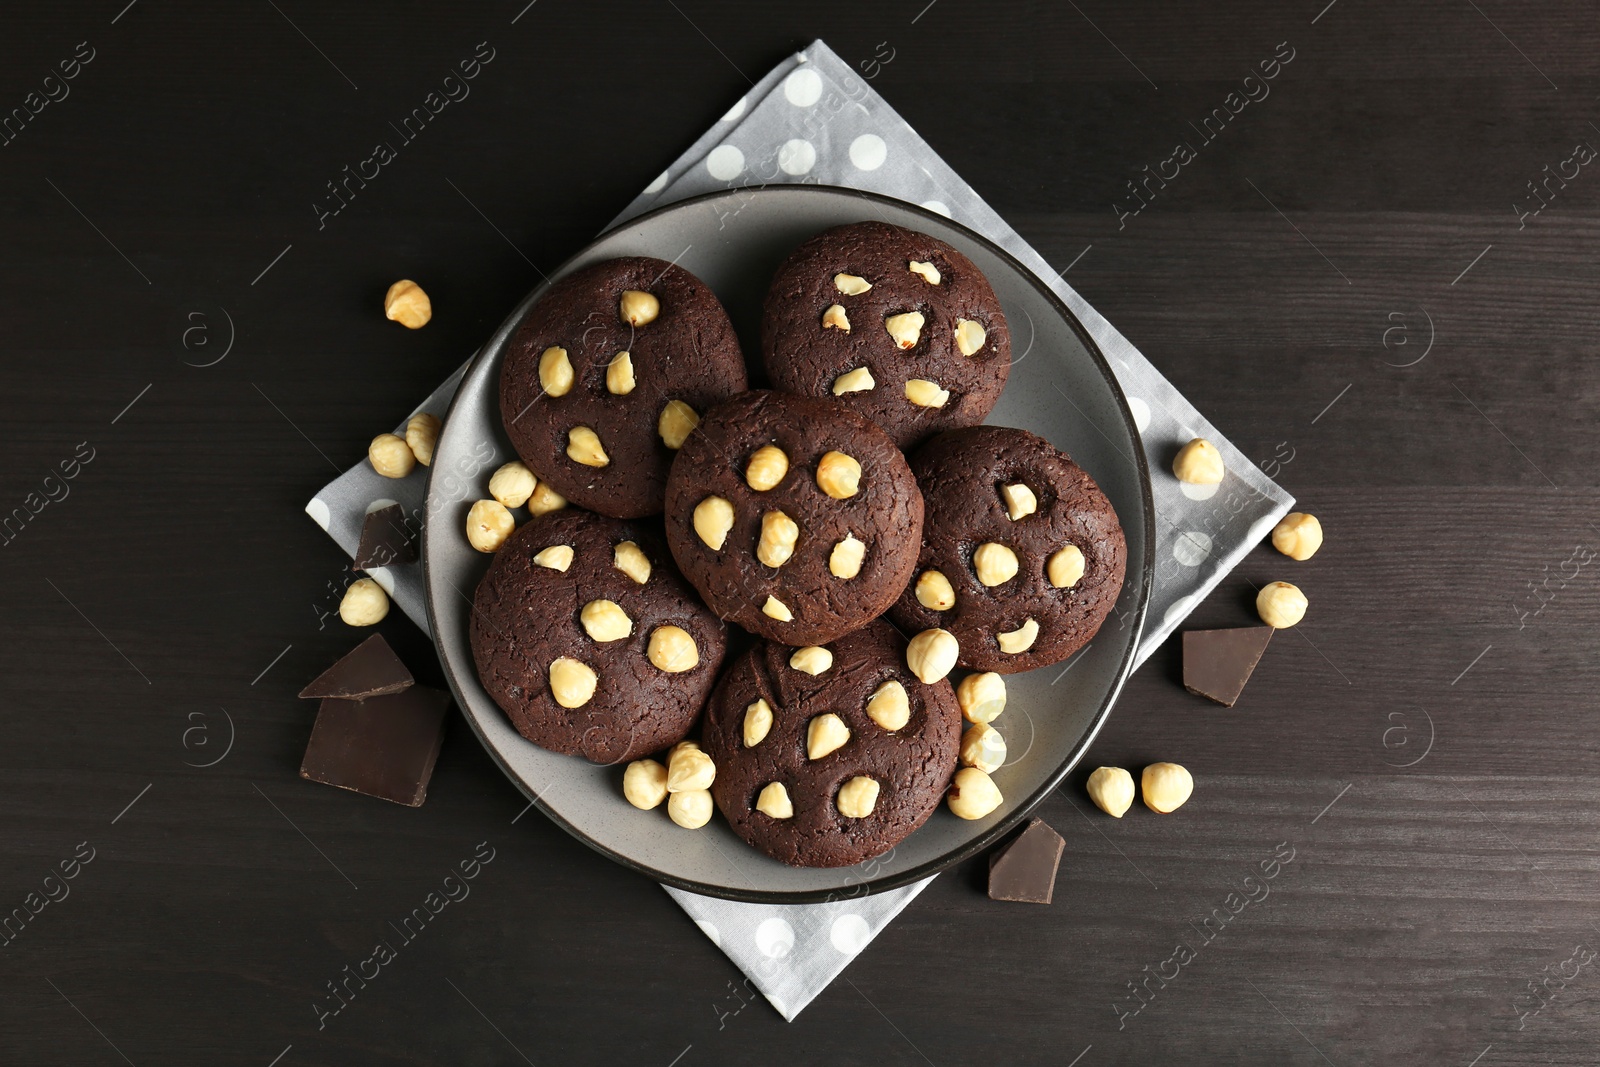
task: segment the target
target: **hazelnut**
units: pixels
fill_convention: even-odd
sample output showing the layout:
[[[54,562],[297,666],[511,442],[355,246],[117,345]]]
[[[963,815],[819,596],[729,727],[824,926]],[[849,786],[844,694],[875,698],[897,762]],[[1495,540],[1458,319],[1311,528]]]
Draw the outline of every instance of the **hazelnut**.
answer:
[[[775,819],[787,819],[792,817],[794,813],[793,805],[783,783],[773,782],[765,786],[758,796],[755,806],[757,810]]]
[[[1028,485],[1021,483],[1007,484],[1001,488],[1001,496],[1007,508],[1008,517],[1014,522],[1037,512],[1037,497]]]
[[[384,301],[385,317],[410,329],[419,329],[431,320],[431,300],[416,282],[409,280],[403,280],[393,283],[387,290]]]
[[[754,747],[766,738],[773,724],[774,716],[770,705],[761,697],[746,707],[743,723],[743,743],[746,748]]]
[[[1311,514],[1297,512],[1286,515],[1273,529],[1271,537],[1273,545],[1278,551],[1298,561],[1303,561],[1312,557],[1322,545],[1323,535],[1319,520]]]
[[[648,642],[647,657],[654,666],[666,673],[681,673],[694,668],[700,663],[697,646],[691,635],[682,628],[671,624],[653,629]]]
[[[645,584],[651,576],[652,566],[649,559],[636,543],[630,540],[619,542],[614,548],[614,567],[639,584]]]
[[[566,499],[556,492],[548,483],[541,480],[537,482],[533,492],[527,501],[527,505],[530,515],[534,517],[565,508],[567,504]]]
[[[660,312],[660,302],[652,293],[635,290],[626,290],[622,293],[619,303],[619,311],[621,319],[635,327],[647,325],[656,320]]]
[[[840,500],[852,497],[858,492],[862,468],[857,459],[838,451],[829,451],[820,458],[816,473],[816,484],[832,499]]]
[[[545,349],[541,354],[539,364],[539,376],[542,387],[547,396],[560,397],[569,392],[575,381],[574,371],[565,348],[558,346],[553,346]]]
[[[810,720],[807,729],[807,752],[809,760],[817,760],[839,749],[850,740],[850,731],[841,718],[833,713],[825,713]]]
[[[658,418],[658,433],[666,447],[673,450],[680,449],[687,438],[699,424],[700,418],[693,408],[683,401],[674,399],[667,402]]]
[[[1048,559],[1046,572],[1049,583],[1056,588],[1071,588],[1081,579],[1085,569],[1085,560],[1082,552],[1077,546],[1069,544],[1054,552]]]
[[[904,392],[907,400],[917,406],[929,408],[942,408],[949,401],[950,393],[935,382],[923,379],[912,379],[905,381]]]
[[[1193,780],[1191,774],[1183,767],[1173,763],[1163,762],[1150,765],[1144,768],[1141,782],[1143,799],[1147,807],[1154,812],[1165,814],[1174,811],[1188,800],[1193,790]]]
[[[959,655],[959,643],[952,633],[943,629],[936,628],[923,631],[910,640],[906,653],[907,666],[915,676],[925,684],[932,684],[944,678],[954,666]]]
[[[986,332],[983,326],[976,321],[957,318],[955,332],[956,345],[962,355],[971,357],[983,348],[986,341]]]
[[[381,586],[372,578],[362,578],[351,583],[342,596],[338,610],[340,618],[348,625],[361,627],[374,625],[385,617],[389,608],[389,598]]]
[[[710,757],[693,742],[676,744],[669,752],[667,767],[667,788],[670,793],[677,793],[709,789],[715,778],[716,766]]]
[[[836,543],[830,554],[829,563],[830,574],[842,579],[853,579],[859,574],[864,560],[865,544],[851,534],[847,534],[845,538]]]
[[[1133,779],[1127,770],[1116,767],[1099,767],[1089,776],[1086,787],[1089,796],[1096,806],[1111,816],[1120,819],[1132,804],[1135,793]]]
[[[869,698],[866,707],[866,714],[883,729],[892,732],[905,726],[910,716],[909,697],[904,687],[899,681],[891,679],[881,684]]]
[[[915,347],[919,340],[921,331],[925,323],[925,317],[919,312],[914,311],[886,317],[885,328],[899,349],[908,350]]]
[[[1179,481],[1191,484],[1210,485],[1220,484],[1224,476],[1224,463],[1219,450],[1208,439],[1196,438],[1181,448],[1173,462],[1173,471]]]
[[[837,396],[852,392],[863,391],[869,391],[875,388],[876,383],[869,368],[861,367],[846,372],[838,377],[832,385],[832,394]]]
[[[598,678],[594,670],[580,661],[567,657],[561,657],[550,663],[547,673],[552,696],[560,706],[570,709],[581,707],[592,698],[597,686]]]
[[[746,467],[745,478],[750,488],[758,492],[768,491],[780,484],[789,470],[789,460],[783,450],[773,445],[766,445],[756,451],[751,457]]]
[[[947,802],[951,812],[962,819],[973,820],[981,819],[995,811],[1004,802],[1001,792],[986,772],[974,767],[966,767],[957,771],[952,785],[947,795]]]
[[[1278,581],[1268,584],[1261,589],[1256,599],[1257,612],[1264,623],[1278,629],[1291,627],[1302,621],[1308,606],[1308,600],[1299,588],[1290,583]]]
[[[647,759],[631,762],[624,772],[623,793],[630,804],[642,810],[650,810],[660,805],[668,796],[666,768],[656,760]]]
[[[606,385],[608,392],[614,395],[627,395],[636,388],[636,380],[630,351],[620,351],[607,366],[606,375]]]
[[[823,646],[806,646],[795,651],[790,657],[789,664],[791,668],[808,674],[814,677],[830,669],[833,664],[833,653]]]
[[[567,572],[574,558],[574,549],[568,545],[553,545],[542,550],[533,557],[533,561],[536,565],[561,572]]]
[[[1040,628],[1037,622],[1031,616],[1016,630],[997,634],[997,641],[1001,650],[1009,654],[1020,654],[1031,648],[1037,638]]]
[[[846,273],[840,273],[835,275],[833,280],[835,287],[840,293],[849,296],[860,295],[870,290],[873,286],[862,277]]]
[[[988,588],[1003,584],[1015,577],[1019,567],[1018,559],[1014,551],[1006,545],[987,541],[975,550],[972,559],[975,573],[979,581]]]
[[[836,805],[841,815],[854,819],[865,818],[873,814],[880,790],[880,784],[874,779],[864,776],[855,776],[845,782],[841,787],[837,796]]]
[[[822,317],[822,327],[826,329],[830,328],[837,329],[845,333],[849,333],[851,329],[847,314],[842,305],[833,304],[826,309]]]
[[[580,621],[589,637],[597,642],[606,643],[622,639],[631,635],[633,627],[632,621],[619,605],[610,600],[598,599],[586,604],[580,612]]]
[[[720,551],[733,524],[735,516],[733,505],[726,499],[716,496],[708,496],[697,505],[693,513],[693,526],[703,543],[715,551]]]
[[[430,466],[433,455],[441,428],[441,421],[435,416],[425,412],[419,412],[411,417],[407,425],[404,437],[417,462],[424,466]]]
[[[1004,711],[1007,699],[1007,691],[1004,677],[993,671],[968,675],[957,688],[957,698],[964,718],[971,723],[990,723]]]
[[[909,271],[923,278],[928,284],[939,285],[941,280],[941,274],[932,263],[923,261],[909,261]]]
[[[999,731],[984,723],[977,723],[966,730],[961,739],[959,757],[961,765],[979,768],[986,773],[992,773],[1004,764],[1007,752],[1005,740]]]
[[[576,462],[590,467],[601,468],[608,465],[610,461],[596,432],[590,427],[579,425],[569,430],[566,453],[569,458]]]
[[[925,608],[935,611],[944,611],[953,607],[956,601],[956,595],[950,582],[941,571],[930,569],[922,573],[918,578],[915,585],[915,595],[918,602]]]
[[[492,497],[508,508],[513,508],[525,505],[537,486],[537,480],[532,471],[519,461],[513,460],[503,465],[496,470],[489,480],[489,490]]]
[[[480,552],[492,553],[497,551],[514,530],[515,526],[514,518],[505,506],[494,500],[478,500],[469,510],[466,522],[466,536],[472,547]]]
[[[667,804],[668,814],[674,823],[686,829],[698,829],[706,825],[710,820],[714,810],[714,803],[709,790],[702,789],[692,791],[673,793],[669,796]]]
[[[415,456],[404,438],[391,433],[385,433],[374,437],[369,445],[368,457],[374,470],[382,476],[396,479],[403,478],[410,474],[415,465]]]
[[[799,534],[799,527],[788,515],[780,511],[766,512],[762,518],[761,531],[756,554],[761,563],[772,568],[780,567],[792,557]]]
[[[761,609],[763,614],[778,621],[787,622],[793,621],[793,615],[789,608],[775,597],[769,594]]]

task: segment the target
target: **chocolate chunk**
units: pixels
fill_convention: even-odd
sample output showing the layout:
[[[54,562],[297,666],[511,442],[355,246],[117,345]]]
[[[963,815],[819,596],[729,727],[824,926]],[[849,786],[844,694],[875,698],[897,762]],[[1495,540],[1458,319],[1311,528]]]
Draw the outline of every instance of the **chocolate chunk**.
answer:
[[[374,634],[308,684],[298,695],[302,698],[336,698],[355,700],[395,693],[412,685],[414,680],[410,672],[401,662],[381,635]]]
[[[365,517],[360,540],[352,565],[352,570],[365,571],[398,563],[415,562],[418,557],[416,543],[404,520],[404,509],[398,504],[391,504],[368,513]]]
[[[1261,626],[1220,630],[1183,632],[1183,680],[1187,691],[1230,707],[1237,701],[1274,632],[1272,627]]]
[[[1052,900],[1054,884],[1060,858],[1064,848],[1064,840],[1040,818],[1033,818],[1023,832],[990,858],[989,897],[995,900],[1049,904]]]
[[[421,806],[441,745],[451,699],[449,692],[414,685],[397,693],[358,700],[323,699],[300,772],[301,777],[413,807]]]

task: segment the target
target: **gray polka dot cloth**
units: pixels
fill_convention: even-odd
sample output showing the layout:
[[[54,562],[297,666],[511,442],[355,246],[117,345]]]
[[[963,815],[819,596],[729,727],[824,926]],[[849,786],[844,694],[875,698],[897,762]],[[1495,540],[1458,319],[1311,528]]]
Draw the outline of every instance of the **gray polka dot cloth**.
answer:
[[[655,207],[707,192],[782,182],[838,185],[889,195],[952,217],[997,242],[1050,285],[1099,343],[1128,398],[1151,465],[1157,525],[1157,567],[1140,661],[1162,643],[1190,611],[1288,511],[1294,500],[1191,406],[1148,361],[967,185],[871,87],[820,40],[772,70],[614,220],[613,226]],[[714,1002],[723,1020],[743,1009],[751,986],[791,1020],[933,880],[868,897],[813,905],[758,905],[732,902],[666,889],[705,933],[750,979]],[[421,479],[383,480],[363,461],[319,492],[306,509],[348,553],[355,553],[363,516],[374,499],[394,499],[410,508],[421,505]],[[1229,474],[1221,486],[1183,486],[1166,472],[1176,447],[1201,435],[1220,447]],[[415,564],[381,570],[376,576],[407,615],[426,629],[420,570]],[[459,370],[417,409],[443,416],[462,375]],[[1278,454],[1262,461],[1268,470],[1288,460]]]

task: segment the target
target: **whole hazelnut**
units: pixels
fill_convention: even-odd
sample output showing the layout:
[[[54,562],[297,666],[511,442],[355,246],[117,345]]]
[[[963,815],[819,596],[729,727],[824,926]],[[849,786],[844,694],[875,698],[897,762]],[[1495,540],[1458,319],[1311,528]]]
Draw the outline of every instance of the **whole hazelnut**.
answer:
[[[352,626],[367,626],[374,625],[385,617],[389,608],[389,599],[381,586],[372,578],[363,578],[354,582],[346,589],[338,609],[341,620]]]
[[[1214,444],[1203,438],[1195,438],[1181,448],[1173,462],[1173,471],[1179,481],[1191,484],[1206,485],[1219,484],[1223,479],[1225,469],[1221,454]]]
[[[1293,512],[1287,515],[1273,529],[1271,537],[1273,546],[1283,554],[1298,561],[1303,561],[1312,557],[1323,544],[1323,534],[1319,519],[1308,513]]]
[[[1101,810],[1120,820],[1132,804],[1135,793],[1133,779],[1127,770],[1117,767],[1099,767],[1089,777],[1086,786],[1089,797]]]
[[[1146,806],[1155,812],[1164,814],[1174,811],[1188,800],[1192,793],[1194,784],[1191,774],[1184,767],[1172,763],[1162,762],[1145,767],[1142,774],[1141,789]]]
[[[650,810],[660,805],[668,796],[666,768],[656,760],[646,759],[630,763],[624,772],[623,787],[624,795],[630,804],[642,810]]]
[[[962,819],[973,820],[981,819],[995,811],[1003,802],[1003,795],[987,773],[975,767],[966,767],[957,771],[947,797],[947,802],[951,812]]]
[[[1256,600],[1257,612],[1264,623],[1277,629],[1292,627],[1302,620],[1308,607],[1308,600],[1300,589],[1291,583],[1276,581],[1268,584],[1261,589]]]
[[[442,424],[437,416],[424,412],[419,412],[411,417],[407,425],[404,439],[418,463],[424,466],[430,466]]]
[[[431,320],[431,300],[416,282],[406,279],[392,284],[387,290],[384,302],[385,316],[411,329],[418,329]]]
[[[515,522],[507,507],[495,500],[479,500],[473,504],[468,513],[466,524],[467,539],[473,548],[484,553],[497,552],[515,528]]]
[[[397,479],[407,477],[415,467],[416,457],[404,438],[391,433],[385,433],[374,437],[369,445],[368,457],[374,470],[382,476]]]
[[[534,492],[537,485],[537,480],[532,471],[519,461],[513,460],[501,466],[494,472],[489,481],[489,491],[496,500],[508,508],[518,507],[526,504]]]

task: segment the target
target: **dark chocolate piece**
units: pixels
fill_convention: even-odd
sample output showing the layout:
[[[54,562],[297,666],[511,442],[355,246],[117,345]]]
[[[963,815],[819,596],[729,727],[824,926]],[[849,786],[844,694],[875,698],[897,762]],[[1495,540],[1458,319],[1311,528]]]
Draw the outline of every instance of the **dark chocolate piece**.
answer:
[[[1183,633],[1183,681],[1187,690],[1231,708],[1237,701],[1273,634],[1273,627],[1259,626],[1221,630],[1187,631]]]
[[[374,634],[308,684],[298,695],[302,698],[335,698],[354,700],[395,693],[413,685],[414,678],[380,634]]]
[[[399,563],[415,562],[418,557],[415,539],[405,523],[403,508],[398,504],[391,504],[368,513],[365,517],[360,541],[352,563],[352,570],[366,571]]]
[[[323,699],[300,772],[301,777],[412,807],[421,806],[441,745],[451,699],[449,692],[414,685],[396,693],[359,700]]]
[[[1041,819],[1036,817],[1009,845],[991,856],[988,892],[992,900],[1050,904],[1060,858],[1064,848],[1064,839]]]

